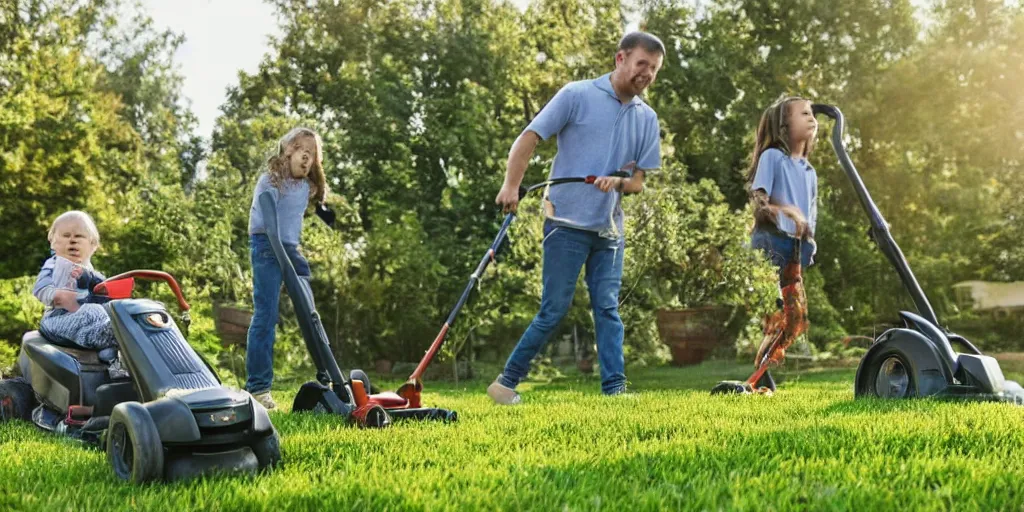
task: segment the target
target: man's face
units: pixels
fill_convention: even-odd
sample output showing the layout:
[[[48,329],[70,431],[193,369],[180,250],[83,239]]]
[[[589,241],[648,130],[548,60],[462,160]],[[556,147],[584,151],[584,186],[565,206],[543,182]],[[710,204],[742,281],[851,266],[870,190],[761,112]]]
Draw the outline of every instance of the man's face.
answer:
[[[616,55],[616,67],[628,83],[634,96],[641,95],[654,81],[656,76],[662,65],[663,55],[657,52],[649,52],[640,46],[629,50],[619,51]]]
[[[56,255],[80,264],[89,260],[96,249],[95,245],[90,239],[88,231],[83,223],[77,220],[67,220],[58,225],[51,242],[51,248],[55,251]]]
[[[293,178],[298,179],[305,178],[309,173],[317,157],[317,152],[316,143],[312,136],[302,136],[293,142],[291,148],[291,153],[288,158],[290,171]]]

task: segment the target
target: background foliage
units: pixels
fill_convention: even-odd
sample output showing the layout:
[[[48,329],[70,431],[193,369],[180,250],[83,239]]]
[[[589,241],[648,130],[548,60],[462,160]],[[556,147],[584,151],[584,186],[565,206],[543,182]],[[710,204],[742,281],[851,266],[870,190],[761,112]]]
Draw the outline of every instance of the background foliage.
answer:
[[[655,364],[666,356],[653,322],[655,309],[715,304],[735,307],[747,342],[774,295],[771,271],[745,244],[749,213],[744,209],[743,174],[760,110],[784,92],[840,105],[850,121],[846,144],[942,319],[976,334],[993,349],[1022,347],[1016,318],[993,324],[957,307],[950,285],[966,279],[1024,280],[1021,164],[1023,157],[1024,16],[1018,2],[950,0],[919,4],[904,0],[687,1],[537,0],[522,12],[507,1],[485,0],[274,1],[282,31],[255,73],[240,72],[209,141],[197,136],[194,117],[181,97],[181,78],[171,57],[182,37],[157,30],[137,5],[110,0],[18,0],[0,4],[0,221],[6,236],[0,238],[0,367],[8,366],[22,332],[36,326],[42,310],[29,293],[33,276],[49,251],[44,234],[51,220],[64,209],[84,208],[97,218],[104,241],[94,263],[109,275],[134,268],[161,268],[179,277],[201,317],[192,332],[204,352],[237,361],[238,351],[221,345],[209,318],[212,302],[248,305],[251,291],[246,230],[252,187],[278,137],[295,124],[311,125],[324,137],[326,170],[341,223],[335,232],[308,218],[303,248],[312,263],[318,306],[346,366],[378,360],[414,361],[436,332],[502,220],[493,205],[511,141],[563,83],[609,72],[616,43],[631,19],[662,38],[669,48],[666,64],[646,99],[661,115],[665,167],[649,178],[646,192],[625,201],[630,221],[622,308],[630,361]],[[825,121],[813,160],[822,182],[818,264],[808,276],[814,346],[824,349],[848,334],[870,335],[910,305],[895,275],[865,238],[866,220],[825,139],[831,125]],[[529,322],[539,303],[540,219],[537,203],[526,202],[508,247],[456,324],[450,351],[477,344],[503,356]],[[583,286],[563,327],[594,338]],[[289,369],[303,363],[293,324],[286,321],[279,347]],[[526,182],[544,179],[555,145],[544,144],[528,170]]]

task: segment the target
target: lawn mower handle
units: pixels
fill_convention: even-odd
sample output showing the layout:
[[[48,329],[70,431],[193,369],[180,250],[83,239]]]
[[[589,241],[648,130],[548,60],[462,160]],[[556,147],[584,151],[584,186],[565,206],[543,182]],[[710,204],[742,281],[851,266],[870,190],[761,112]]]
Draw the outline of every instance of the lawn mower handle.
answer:
[[[132,278],[138,278],[143,280],[158,281],[165,281],[170,286],[183,313],[187,313],[191,308],[184,298],[180,288],[174,277],[167,273],[162,271],[152,270],[133,270],[108,278],[96,286],[95,292],[103,295],[106,291],[106,284],[125,279]]]
[[[473,289],[483,274],[490,262],[494,260],[507,235],[509,229],[516,216],[514,212],[507,213],[495,238],[473,273],[467,286],[448,316],[441,330],[408,380],[407,384],[415,387],[428,366],[443,344],[452,325],[459,312],[466,302]],[[569,183],[580,183],[593,184],[598,176],[591,175],[584,177],[571,177],[550,179],[525,187],[519,186],[519,196],[520,200],[530,193],[541,188]],[[608,175],[616,177],[627,177],[630,175],[623,171],[617,171]]]
[[[257,198],[258,206],[262,214],[267,237],[282,273],[282,280],[296,310],[296,316],[300,318],[299,325],[305,345],[317,369],[317,379],[322,384],[331,384],[336,393],[348,386],[348,381],[341,371],[330,345],[320,317],[316,312],[311,290],[299,278],[280,238],[278,222],[277,200],[272,191],[268,190],[261,193]],[[311,317],[307,322],[303,312],[309,313]]]
[[[538,189],[553,185],[558,185],[568,183],[580,183],[593,184],[599,176],[589,175],[585,177],[577,177],[555,178],[550,179],[525,187],[519,186],[519,199],[522,200],[530,193]],[[627,178],[631,175],[624,171],[616,171],[607,176],[616,177]]]
[[[934,311],[902,252],[890,233],[888,224],[875,204],[845,149],[842,137],[845,126],[845,120],[841,111],[835,106],[823,104],[812,104],[812,110],[815,115],[823,114],[835,120],[831,136],[833,148],[863,207],[871,223],[869,235],[893,266],[911,297],[920,315],[937,327],[940,326]]]

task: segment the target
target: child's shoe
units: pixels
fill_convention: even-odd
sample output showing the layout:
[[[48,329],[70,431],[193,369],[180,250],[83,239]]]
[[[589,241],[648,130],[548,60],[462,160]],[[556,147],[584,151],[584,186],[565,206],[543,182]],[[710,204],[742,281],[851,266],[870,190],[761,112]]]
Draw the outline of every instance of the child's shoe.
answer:
[[[253,396],[254,400],[255,399],[268,410],[272,410],[276,408],[276,404],[271,396],[271,393],[269,391],[255,394]]]

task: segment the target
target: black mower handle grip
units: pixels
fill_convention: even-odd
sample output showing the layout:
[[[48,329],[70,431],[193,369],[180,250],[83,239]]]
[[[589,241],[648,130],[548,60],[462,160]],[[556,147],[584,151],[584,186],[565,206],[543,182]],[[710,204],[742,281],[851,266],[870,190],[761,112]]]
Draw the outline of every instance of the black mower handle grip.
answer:
[[[577,177],[555,178],[546,180],[527,187],[519,186],[519,199],[521,200],[532,191],[551,185],[558,185],[568,183],[580,183],[593,184],[599,176],[590,175],[585,177]],[[624,171],[615,171],[608,176],[615,177],[627,178],[631,175]]]

